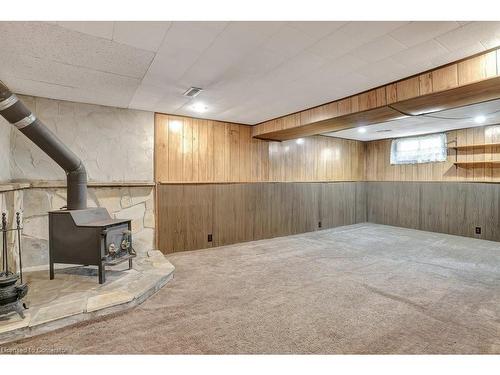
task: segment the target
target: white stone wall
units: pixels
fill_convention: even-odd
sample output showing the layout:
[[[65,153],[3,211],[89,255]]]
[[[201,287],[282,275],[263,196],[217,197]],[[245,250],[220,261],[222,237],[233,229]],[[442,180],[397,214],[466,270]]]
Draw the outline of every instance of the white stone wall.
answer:
[[[89,181],[104,182],[153,181],[154,114],[149,112],[86,104],[19,95],[22,101],[74,152],[82,159],[88,173]],[[14,129],[11,136],[10,176],[15,180],[65,180],[65,175],[63,170],[20,132]]]
[[[0,182],[6,182],[10,181],[11,177],[10,170],[10,160],[11,128],[12,126],[0,116]]]
[[[154,187],[98,187],[89,189],[88,207],[105,207],[114,218],[124,218],[132,220],[133,247],[139,253],[143,253],[154,248],[154,230],[155,224],[154,201]],[[48,268],[48,211],[58,209],[66,205],[66,190],[59,188],[34,188],[24,190],[23,231],[22,241],[23,245],[23,267],[30,269]]]
[[[136,251],[143,252],[154,248],[154,229],[155,223],[153,187],[126,187],[127,182],[153,182],[154,114],[149,112],[78,103],[19,95],[22,101],[74,152],[81,158],[87,170],[89,181],[104,183],[112,182],[121,184],[125,187],[89,187],[88,207],[104,207],[116,218],[132,218],[133,241]],[[16,210],[23,210],[24,226],[22,239],[23,247],[23,268],[28,269],[37,269],[48,268],[48,210],[58,209],[66,204],[66,189],[48,187],[0,192],[0,210],[8,212],[11,221]],[[1,119],[0,124],[0,182],[19,181],[33,182],[38,181],[65,180],[65,172],[20,132]],[[16,254],[11,254],[12,260],[17,263]],[[15,238],[8,238],[12,243]]]

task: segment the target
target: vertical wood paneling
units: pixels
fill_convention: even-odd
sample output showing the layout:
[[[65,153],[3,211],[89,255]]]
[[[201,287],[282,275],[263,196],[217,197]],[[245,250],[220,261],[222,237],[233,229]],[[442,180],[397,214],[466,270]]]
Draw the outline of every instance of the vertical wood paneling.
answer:
[[[433,89],[432,80],[432,73],[426,73],[419,76],[419,87],[420,95],[424,95],[432,93]]]
[[[252,182],[277,181],[359,181],[364,179],[365,160],[363,143],[355,141],[319,136],[308,137],[298,141],[272,142],[255,139],[251,135],[251,127],[242,125],[167,115],[156,115],[155,159],[156,181],[161,182]],[[337,105],[330,109],[337,112]]]
[[[458,69],[457,64],[454,64],[438,69],[432,72],[432,88],[433,92],[441,91],[453,88],[458,86]]]
[[[433,182],[368,182],[365,186],[367,193],[367,209],[369,222],[392,225],[436,232],[500,241],[500,232],[498,228],[500,224],[500,185],[491,183],[467,183],[457,182],[453,183]],[[474,232],[477,226],[481,227],[483,233],[478,235]]]
[[[366,201],[363,181],[333,183],[235,183],[203,184],[162,184],[158,186],[158,218],[159,248],[166,253],[204,248],[318,230],[320,220],[324,229],[359,222],[366,220]],[[213,234],[213,243],[208,243],[208,234]]]
[[[497,72],[496,62],[496,51],[491,51],[491,52],[462,61],[458,63],[458,85],[465,85],[496,76]]]
[[[400,101],[416,97],[420,95],[420,86],[419,77],[413,77],[396,83],[397,96],[397,100]]]
[[[158,221],[158,243],[163,252],[167,253],[189,249],[193,249],[210,247],[212,245],[208,241],[208,235],[212,230],[213,185],[159,185],[157,189]]]
[[[500,168],[494,167],[477,166],[472,168],[455,167],[454,162],[466,162],[494,160],[500,160],[500,147],[480,147],[456,150],[450,147],[455,146],[477,145],[500,142],[500,126],[485,126],[476,128],[461,129],[447,132],[447,139],[449,147],[447,161],[440,163],[426,163],[410,165],[390,165],[390,150],[391,140],[385,140],[366,142],[366,171],[365,175],[367,181],[461,181],[496,182],[500,181]]]

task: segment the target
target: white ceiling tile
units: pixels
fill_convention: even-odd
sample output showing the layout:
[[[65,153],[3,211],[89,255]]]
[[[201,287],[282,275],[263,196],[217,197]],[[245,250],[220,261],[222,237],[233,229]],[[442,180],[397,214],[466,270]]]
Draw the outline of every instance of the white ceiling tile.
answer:
[[[342,21],[291,21],[287,23],[288,25],[302,31],[306,34],[315,39],[320,39],[324,37],[338,29],[342,26],[348,22]]]
[[[138,87],[133,96],[129,104],[129,107],[132,108],[148,110],[152,111],[157,107],[157,103],[161,101],[167,94],[165,88],[163,88],[143,83]]]
[[[286,57],[281,54],[274,51],[263,48],[259,48],[254,51],[241,60],[234,66],[232,70],[240,73],[245,75],[246,74],[256,76],[265,74],[271,70],[276,68],[283,63],[287,61],[287,57]]]
[[[105,39],[84,34],[46,23],[38,22],[0,22],[0,32],[2,36],[0,40],[0,49],[13,54],[33,56],[71,65],[84,67],[101,71],[119,74],[136,78],[142,78],[146,72],[154,56],[152,52],[146,51],[110,41]]]
[[[304,52],[287,61],[285,64],[267,74],[265,80],[269,83],[278,84],[297,80],[313,71],[318,69],[326,64],[326,60],[313,54]]]
[[[194,85],[198,85],[202,87],[208,87],[216,83],[223,77],[224,73],[248,55],[255,49],[261,46],[266,41],[285,24],[281,22],[231,22],[218,36],[209,49],[205,50],[201,55],[197,62],[188,70],[187,75],[184,79]]]
[[[447,22],[441,21],[419,21],[415,22],[411,22],[391,32],[390,35],[400,42],[409,47],[419,44],[455,29],[459,28],[461,25],[457,22],[451,21]]]
[[[495,35],[490,37],[486,37],[482,39],[481,40],[481,44],[487,49],[491,49],[496,48],[500,46],[500,35]]]
[[[113,31],[113,21],[57,21],[56,24],[62,27],[72,30],[76,31],[93,36],[100,37],[108,39],[112,39]]]
[[[363,45],[357,48],[351,52],[352,55],[371,63],[384,59],[391,56],[396,53],[402,51],[407,47],[395,39],[389,36],[385,35],[378,38],[373,41]]]
[[[26,55],[22,56],[6,53],[0,54],[0,75],[13,76],[23,79],[28,80],[52,83],[63,86],[110,93],[118,97],[131,99],[134,92],[140,83],[139,79],[132,78],[123,76],[55,62],[45,59],[33,57]]]
[[[44,82],[23,79],[15,77],[6,76],[2,78],[7,85],[14,91],[19,94],[31,95],[35,92],[37,96],[48,98],[70,101],[93,104],[117,107],[126,108],[130,97],[112,95],[111,91],[97,92],[94,90],[88,90],[80,88],[65,86]]]
[[[436,56],[431,59],[431,66],[438,66],[443,65],[450,62],[459,60],[472,55],[482,52],[486,50],[485,46],[481,43],[477,42],[470,45],[468,45],[450,52],[447,52],[441,55]]]
[[[430,40],[395,54],[392,57],[395,61],[407,66],[411,66],[416,63],[420,63],[429,61],[434,58],[442,55],[450,51],[444,48],[441,44],[434,40]]]
[[[298,29],[286,25],[280,29],[264,43],[263,47],[279,54],[286,58],[295,55],[306,48],[315,43],[316,39],[315,39],[304,32]]]
[[[406,22],[349,22],[341,27],[330,35],[322,39],[309,49],[312,52],[326,58],[335,59],[347,53],[352,51],[373,40],[384,35],[398,27],[402,26]]]
[[[147,73],[144,78],[144,83],[160,86],[171,85],[181,79],[190,67],[199,59],[201,55],[214,41],[226,25],[226,23],[203,23],[202,24],[186,22],[173,22]],[[193,82],[187,85],[197,85]],[[221,27],[213,27],[217,25]]]
[[[439,42],[451,51],[463,48],[464,45],[470,45],[476,42],[487,39],[500,37],[500,22],[471,22],[457,29],[451,31],[436,38]]]
[[[155,52],[158,50],[169,27],[171,22],[134,21],[119,21],[114,23],[113,40],[122,43],[138,48]]]
[[[377,85],[384,83],[388,83],[398,79],[398,78],[406,76],[411,74],[408,73],[408,67],[396,61],[391,58],[389,58],[373,63],[367,64],[356,71],[356,72],[365,76],[372,82],[373,82]]]
[[[342,33],[348,36],[357,43],[361,42],[363,44],[375,39],[379,37],[387,34],[396,29],[408,24],[408,22],[397,22],[375,21],[353,21],[355,22],[350,22],[339,29]]]

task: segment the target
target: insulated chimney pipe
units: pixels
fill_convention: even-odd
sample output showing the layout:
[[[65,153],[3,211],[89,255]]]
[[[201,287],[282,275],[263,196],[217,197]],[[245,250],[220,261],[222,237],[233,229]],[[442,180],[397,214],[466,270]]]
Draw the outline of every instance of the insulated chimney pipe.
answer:
[[[81,160],[39,120],[35,116],[0,80],[0,115],[13,125],[65,170],[67,177],[67,210],[85,209],[87,202],[87,174]]]

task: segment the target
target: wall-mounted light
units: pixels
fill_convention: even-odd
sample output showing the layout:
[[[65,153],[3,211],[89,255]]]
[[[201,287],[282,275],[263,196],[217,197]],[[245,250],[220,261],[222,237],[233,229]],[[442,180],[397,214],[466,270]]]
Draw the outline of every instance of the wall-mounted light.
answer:
[[[321,151],[321,156],[322,160],[327,161],[331,160],[333,155],[333,150],[330,148],[326,148]]]
[[[299,138],[296,140],[296,144],[300,145],[304,143],[304,139],[303,138]]]
[[[196,102],[190,106],[191,110],[192,110],[198,113],[203,113],[207,111],[208,110],[208,106],[205,104],[201,102]]]
[[[475,123],[480,124],[485,122],[486,121],[486,117],[482,115],[479,115],[474,118]]]
[[[362,133],[366,133],[367,129],[364,127],[360,127],[356,130],[358,130],[358,132],[364,134]]]

